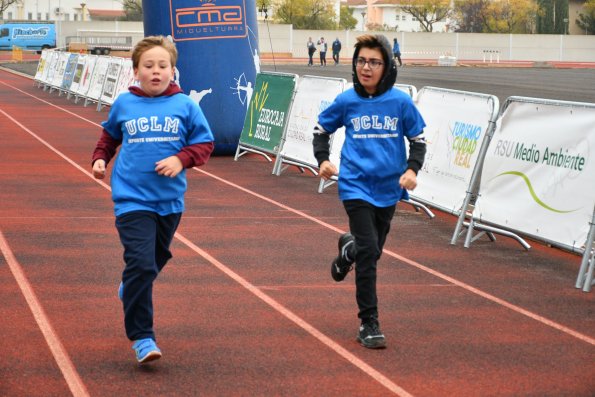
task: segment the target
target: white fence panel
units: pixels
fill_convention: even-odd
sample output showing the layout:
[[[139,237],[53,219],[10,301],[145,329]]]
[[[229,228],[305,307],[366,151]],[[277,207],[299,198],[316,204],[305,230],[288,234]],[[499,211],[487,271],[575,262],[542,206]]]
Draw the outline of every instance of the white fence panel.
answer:
[[[58,52],[58,55],[55,67],[55,71],[52,77],[50,84],[53,87],[60,89],[63,81],[66,68],[68,61],[70,57],[70,52]]]
[[[117,98],[120,94],[124,92],[128,92],[129,87],[135,84],[134,74],[132,60],[130,59],[124,59],[120,73],[120,76],[118,80],[115,92],[115,98]]]
[[[40,82],[42,81],[42,76],[46,73],[47,75],[47,68],[49,65],[48,66],[47,62],[49,58],[50,51],[48,50],[43,50],[39,60],[37,69],[34,78],[35,81]]]
[[[101,56],[97,58],[92,74],[90,85],[86,97],[97,102],[102,94],[102,90],[108,69],[110,58]]]
[[[557,101],[531,98],[512,97],[507,100],[504,113],[498,121],[496,130],[486,155],[481,177],[480,194],[474,214],[480,221],[501,226],[571,250],[580,252],[586,240],[595,203],[595,104]]]
[[[330,105],[336,96],[343,91],[346,81],[339,78],[331,78],[306,75],[299,79],[298,89],[293,102],[283,145],[276,160],[274,171],[276,175],[280,175],[282,163],[288,163],[313,169],[319,167],[314,156],[312,147],[313,133],[320,112]]]
[[[91,83],[95,66],[99,57],[95,55],[87,55],[82,71],[78,87],[75,93],[78,96],[86,96],[91,86]]]
[[[427,151],[424,164],[418,175],[418,186],[411,194],[412,199],[426,203],[432,206],[454,214],[459,212],[463,204],[479,154],[481,143],[496,119],[499,109],[498,97],[491,95],[431,87],[423,87],[418,94],[416,104],[426,123],[425,134],[427,142]]]
[[[114,101],[116,96],[116,92],[117,84],[120,74],[123,62],[123,58],[115,57],[111,57],[109,61],[104,84],[102,90],[100,99],[102,104],[107,104],[111,105]]]

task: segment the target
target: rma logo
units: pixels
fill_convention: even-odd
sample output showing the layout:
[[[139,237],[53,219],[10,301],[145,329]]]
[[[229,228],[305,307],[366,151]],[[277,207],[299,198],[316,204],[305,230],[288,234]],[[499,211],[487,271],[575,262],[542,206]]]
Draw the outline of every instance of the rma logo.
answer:
[[[245,26],[245,5],[244,0],[202,0],[198,6],[197,1],[181,0],[171,0],[172,37],[177,41],[223,38],[233,38],[246,37],[247,33]]]

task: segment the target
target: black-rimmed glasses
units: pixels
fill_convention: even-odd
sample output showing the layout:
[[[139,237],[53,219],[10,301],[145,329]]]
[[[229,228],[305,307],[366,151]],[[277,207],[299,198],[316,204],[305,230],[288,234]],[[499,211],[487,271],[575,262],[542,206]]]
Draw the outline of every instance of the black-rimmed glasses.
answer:
[[[377,59],[366,59],[362,57],[358,57],[355,62],[356,66],[360,68],[364,67],[366,63],[369,65],[370,69],[374,70],[377,69],[383,65],[383,62]]]

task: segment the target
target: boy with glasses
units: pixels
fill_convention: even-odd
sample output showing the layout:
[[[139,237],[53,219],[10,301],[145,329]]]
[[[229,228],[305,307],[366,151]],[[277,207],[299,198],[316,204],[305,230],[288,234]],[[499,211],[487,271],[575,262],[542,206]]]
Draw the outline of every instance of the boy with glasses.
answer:
[[[413,190],[417,185],[416,175],[423,165],[426,149],[423,133],[425,123],[409,95],[393,87],[398,73],[389,41],[383,35],[364,35],[357,38],[353,58],[353,87],[338,95],[330,106],[320,113],[313,140],[314,154],[319,164],[320,176],[326,180],[338,174],[338,191],[349,219],[350,232],[340,236],[338,243],[339,253],[330,266],[332,278],[338,282],[342,281],[355,264],[356,298],[359,310],[358,315],[361,322],[357,339],[364,347],[374,349],[386,347],[385,337],[380,330],[378,318],[378,302],[376,288],[377,262],[381,255],[396,207],[399,200],[408,198],[407,190]],[[330,134],[345,126],[345,140],[341,152],[340,172],[329,160],[330,147],[329,142]],[[405,138],[409,141],[409,157],[406,153]]]

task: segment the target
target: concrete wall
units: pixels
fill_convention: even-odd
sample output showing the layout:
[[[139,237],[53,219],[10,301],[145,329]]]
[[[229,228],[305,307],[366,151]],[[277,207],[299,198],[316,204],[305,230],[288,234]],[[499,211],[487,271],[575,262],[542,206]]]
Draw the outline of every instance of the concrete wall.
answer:
[[[391,42],[394,37],[398,38],[404,59],[426,59],[435,60],[442,55],[453,56],[460,60],[480,60],[491,57],[494,62],[497,56],[501,61],[531,61],[540,62],[553,61],[576,62],[595,62],[595,35],[520,35],[498,34],[442,33],[406,32],[378,32],[386,35]],[[294,58],[307,58],[306,42],[309,36],[316,40],[323,36],[330,45],[337,36],[342,43],[341,57],[350,59],[356,37],[362,34],[376,32],[343,31],[294,30],[291,25],[283,25],[259,23],[259,46],[261,54],[266,55],[272,52],[285,56],[290,55]],[[134,44],[143,37],[143,22],[108,21],[86,22],[61,22],[58,31],[58,43],[63,45],[65,37],[81,35],[92,36],[132,36]],[[327,57],[331,58],[330,47]]]
[[[341,57],[350,57],[356,37],[365,33],[378,33],[385,34],[391,42],[394,37],[398,38],[404,59],[437,59],[442,55],[454,56],[461,60],[480,60],[491,55],[494,60],[498,57],[502,61],[534,61],[595,62],[595,35],[558,35],[498,34],[399,32],[326,31],[293,30],[291,25],[261,24],[259,26],[259,46],[262,54],[274,53],[291,53],[294,58],[307,58],[306,42],[309,36],[316,40],[322,36],[330,43],[338,36],[342,44]]]

